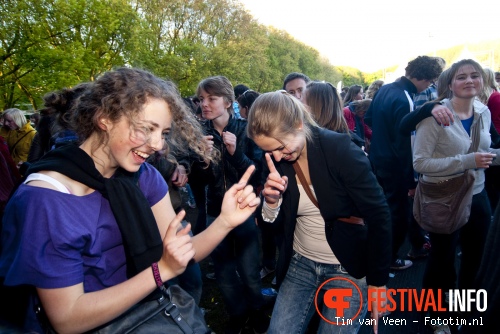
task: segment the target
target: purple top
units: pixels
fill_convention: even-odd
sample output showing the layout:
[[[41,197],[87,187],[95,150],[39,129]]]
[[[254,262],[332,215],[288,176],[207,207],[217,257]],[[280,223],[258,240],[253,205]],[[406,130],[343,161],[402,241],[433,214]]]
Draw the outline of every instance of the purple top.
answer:
[[[76,196],[45,188],[21,185],[9,203],[4,214],[2,236],[3,252],[0,258],[0,276],[5,276],[5,285],[29,284],[41,288],[59,288],[71,286],[83,282],[85,292],[97,291],[120,283],[126,280],[126,260],[121,235],[108,201],[97,191],[85,196]],[[168,187],[160,173],[146,162],[139,178],[139,186],[152,207],[167,194]]]

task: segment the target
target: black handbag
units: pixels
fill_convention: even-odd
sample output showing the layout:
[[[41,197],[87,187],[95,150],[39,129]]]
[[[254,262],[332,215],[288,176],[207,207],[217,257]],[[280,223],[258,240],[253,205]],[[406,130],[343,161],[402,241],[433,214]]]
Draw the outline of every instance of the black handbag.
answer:
[[[172,285],[167,288],[161,288],[161,296],[157,299],[149,300],[139,303],[123,314],[119,317],[108,323],[85,333],[92,334],[158,334],[162,333],[183,334],[203,334],[212,333],[206,324],[204,317],[200,309],[190,295],[177,285]],[[50,324],[40,305],[37,305],[35,312],[41,324],[45,334],[52,334],[56,333]]]

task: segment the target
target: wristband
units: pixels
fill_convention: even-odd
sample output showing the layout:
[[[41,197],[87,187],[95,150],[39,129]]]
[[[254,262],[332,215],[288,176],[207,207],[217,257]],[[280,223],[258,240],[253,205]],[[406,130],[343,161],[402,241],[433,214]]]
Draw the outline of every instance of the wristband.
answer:
[[[153,274],[156,284],[159,288],[163,287],[163,282],[161,278],[161,276],[159,271],[158,262],[157,264],[156,262],[151,265],[153,273]]]

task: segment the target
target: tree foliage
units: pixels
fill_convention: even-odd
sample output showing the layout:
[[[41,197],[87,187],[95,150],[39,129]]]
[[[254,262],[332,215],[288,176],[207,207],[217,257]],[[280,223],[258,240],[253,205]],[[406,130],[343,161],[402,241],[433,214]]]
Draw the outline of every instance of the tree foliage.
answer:
[[[36,109],[40,107],[43,95],[48,92],[95,79],[101,73],[117,66],[132,66],[147,69],[159,76],[173,80],[185,96],[193,94],[199,81],[208,76],[225,75],[235,84],[242,83],[262,92],[280,88],[283,78],[291,71],[303,72],[314,78],[331,81],[340,78],[340,73],[324,59],[320,59],[317,51],[295,40],[286,33],[262,26],[245,10],[240,2],[233,0],[134,0],[4,0],[0,5],[2,16],[0,28],[0,102],[4,109],[13,106]]]
[[[238,0],[2,0],[0,4],[0,104],[3,109],[15,106],[24,109],[37,109],[41,107],[43,95],[48,92],[95,79],[98,75],[114,67],[129,66],[144,68],[161,77],[168,78],[175,82],[184,96],[193,95],[199,81],[208,76],[223,75],[228,77],[234,85],[242,83],[257,91],[264,92],[281,88],[284,77],[291,72],[301,72],[316,80],[328,81],[335,85],[342,80],[344,85],[360,84],[367,85],[383,73],[363,74],[358,69],[333,67],[327,59],[320,57],[318,51],[296,40],[286,32],[261,25],[246,11]],[[448,61],[461,51],[450,49],[446,55],[440,55]],[[493,56],[492,62],[500,65],[499,53]],[[499,45],[491,44],[492,50]]]

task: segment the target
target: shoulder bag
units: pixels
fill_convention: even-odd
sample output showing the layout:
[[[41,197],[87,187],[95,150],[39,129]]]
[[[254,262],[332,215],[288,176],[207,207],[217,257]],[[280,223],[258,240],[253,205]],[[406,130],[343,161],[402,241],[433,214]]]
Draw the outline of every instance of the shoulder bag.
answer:
[[[435,183],[426,182],[420,177],[416,189],[413,206],[413,215],[420,226],[426,231],[439,234],[451,234],[466,224],[469,219],[472,201],[475,177],[468,169],[462,175],[441,182]],[[477,152],[479,144],[479,125],[480,121],[477,121],[471,130],[472,136],[472,143],[467,153]]]
[[[85,333],[89,334],[159,334],[163,333],[168,334],[203,334],[212,333],[206,324],[200,309],[190,295],[177,285],[172,285],[167,288],[163,287],[159,298],[150,300],[146,300],[133,306],[131,309],[109,323]],[[37,304],[35,312],[45,334],[54,334],[56,333],[49,322],[41,306]]]

